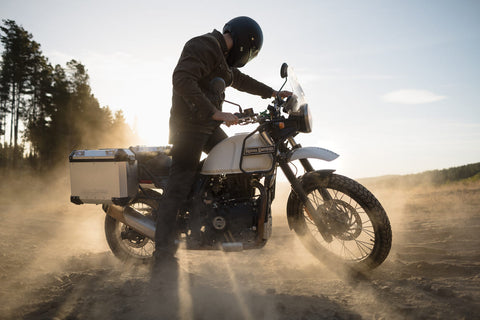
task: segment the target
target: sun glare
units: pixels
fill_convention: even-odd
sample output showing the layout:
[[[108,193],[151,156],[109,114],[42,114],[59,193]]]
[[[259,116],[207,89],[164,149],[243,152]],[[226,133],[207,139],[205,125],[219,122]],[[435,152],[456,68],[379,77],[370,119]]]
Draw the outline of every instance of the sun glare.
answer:
[[[168,123],[169,115],[168,111],[161,110],[157,110],[147,116],[143,116],[135,115],[134,118],[132,127],[136,132],[140,140],[139,144],[151,146],[158,146],[167,145],[168,143],[169,127]]]

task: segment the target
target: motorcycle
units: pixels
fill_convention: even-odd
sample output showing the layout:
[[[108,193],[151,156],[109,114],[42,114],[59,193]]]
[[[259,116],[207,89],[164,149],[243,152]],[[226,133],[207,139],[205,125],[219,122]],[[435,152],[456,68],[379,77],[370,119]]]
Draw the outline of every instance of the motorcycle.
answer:
[[[192,187],[191,196],[177,216],[179,241],[185,243],[185,248],[191,250],[209,250],[240,251],[250,249],[259,249],[265,246],[272,233],[272,202],[275,197],[277,169],[281,169],[291,186],[286,209],[289,227],[296,233],[310,253],[319,259],[333,259],[358,269],[368,270],[379,266],[388,256],[392,241],[391,226],[385,210],[372,193],[359,183],[332,170],[315,170],[309,159],[332,161],[338,157],[337,153],[318,147],[303,147],[293,139],[300,133],[310,133],[312,129],[312,117],[302,89],[291,69],[284,63],[279,74],[285,80],[280,91],[289,81],[293,94],[287,98],[276,97],[264,112],[256,113],[251,109],[242,110],[241,105],[237,114],[240,124],[254,124],[258,125],[252,132],[237,134],[224,140],[214,147],[201,163],[197,181]],[[107,201],[102,204],[105,212],[105,231],[108,244],[115,256],[124,261],[149,262],[153,257],[155,227],[153,213],[161,207],[162,196],[167,184],[170,162],[169,147],[139,147],[130,147],[126,152],[134,156],[127,161],[136,163],[138,172],[134,186],[134,195],[120,201]],[[218,92],[223,92],[225,85],[220,78],[212,86]],[[303,167],[303,174],[298,174],[294,161]],[[72,197],[72,202],[83,203],[78,197]],[[70,157],[75,158],[75,150]]]

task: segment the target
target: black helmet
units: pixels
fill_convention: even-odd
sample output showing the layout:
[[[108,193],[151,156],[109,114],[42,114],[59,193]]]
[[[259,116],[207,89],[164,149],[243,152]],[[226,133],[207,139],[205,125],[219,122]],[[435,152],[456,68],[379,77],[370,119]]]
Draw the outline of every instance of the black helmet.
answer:
[[[232,67],[242,67],[259,53],[263,43],[263,34],[259,25],[251,18],[245,16],[241,16],[233,19],[226,23],[223,29],[223,33],[230,33],[233,40],[233,46],[227,58],[227,63]]]

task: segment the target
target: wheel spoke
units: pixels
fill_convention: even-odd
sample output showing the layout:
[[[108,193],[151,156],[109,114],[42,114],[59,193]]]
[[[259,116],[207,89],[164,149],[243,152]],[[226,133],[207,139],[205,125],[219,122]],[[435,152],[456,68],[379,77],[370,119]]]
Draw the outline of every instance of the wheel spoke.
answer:
[[[372,244],[362,241],[355,241],[356,245],[360,252],[362,252],[367,255],[368,255],[370,251],[370,250],[374,247],[370,245]]]
[[[374,238],[375,236],[375,234],[373,230],[371,230],[363,228],[362,231],[362,233],[368,234],[366,235],[370,238]]]
[[[311,195],[311,199],[310,199],[313,203],[314,205],[318,207],[319,206],[323,203],[323,199],[320,194],[316,189]]]
[[[357,259],[359,257],[356,257],[354,253],[348,248],[349,247],[345,245],[345,241],[342,240],[342,245],[344,254],[342,255],[345,257],[349,257],[353,258],[353,260]]]

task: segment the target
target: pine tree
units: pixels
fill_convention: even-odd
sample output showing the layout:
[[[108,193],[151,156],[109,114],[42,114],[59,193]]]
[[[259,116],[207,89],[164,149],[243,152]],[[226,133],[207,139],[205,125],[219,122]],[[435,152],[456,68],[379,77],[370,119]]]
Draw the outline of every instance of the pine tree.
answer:
[[[41,100],[38,96],[39,75],[43,72],[46,62],[41,53],[39,44],[32,40],[33,36],[20,26],[18,26],[14,20],[3,20],[4,26],[0,27],[2,34],[0,38],[4,48],[2,55],[0,78],[0,103],[1,107],[0,114],[2,126],[0,133],[6,135],[6,127],[9,126],[9,143],[13,148],[13,158],[14,160],[22,157],[22,150],[23,146],[19,147],[22,121],[28,121],[30,115],[36,116],[38,104],[37,101]],[[9,118],[9,123],[7,123],[7,115]]]

